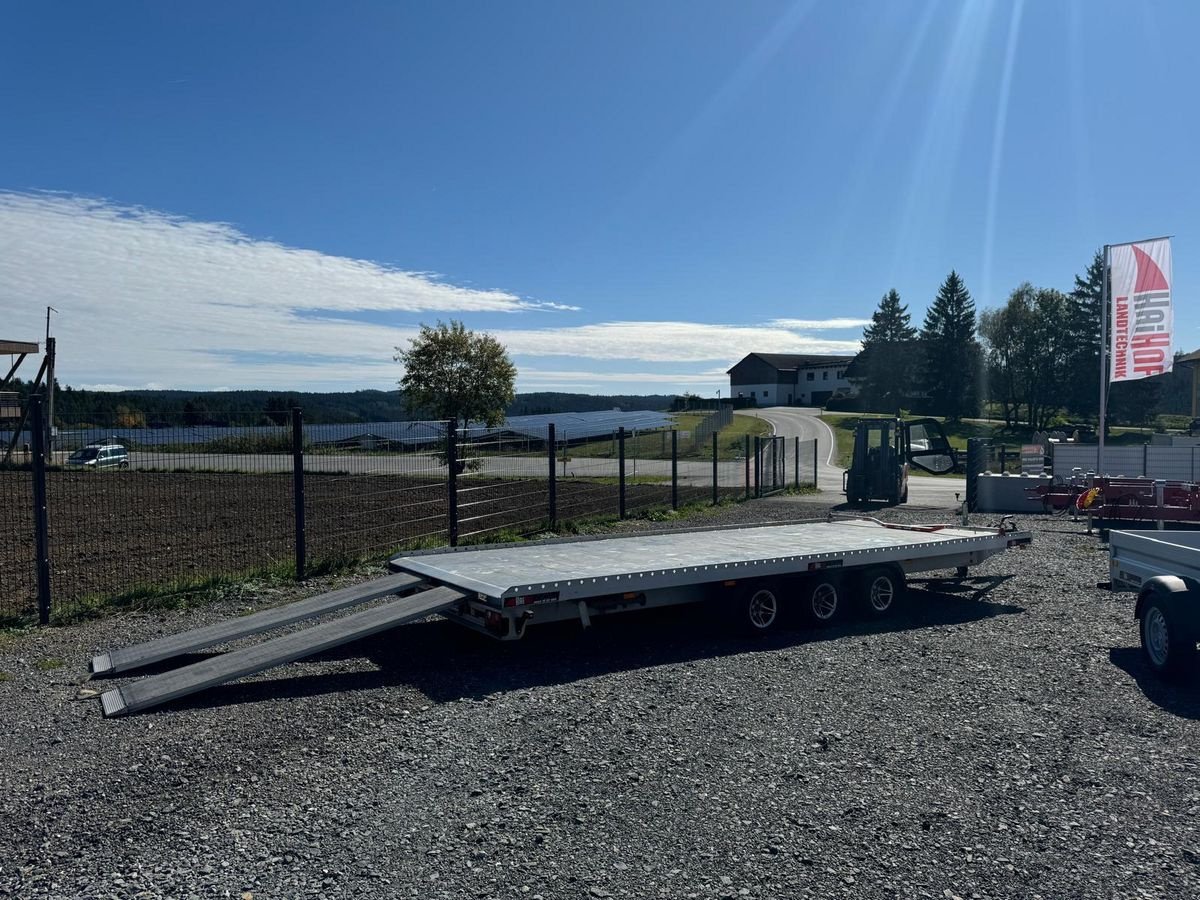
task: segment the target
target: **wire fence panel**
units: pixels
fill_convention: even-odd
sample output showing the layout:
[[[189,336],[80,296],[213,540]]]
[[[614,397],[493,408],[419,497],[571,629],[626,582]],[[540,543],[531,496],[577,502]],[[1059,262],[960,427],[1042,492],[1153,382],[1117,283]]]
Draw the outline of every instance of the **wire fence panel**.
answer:
[[[198,432],[195,424],[162,422],[135,438],[127,428],[117,435],[111,422],[59,433],[54,450],[48,454],[47,499],[51,556],[51,591],[56,615],[70,615],[95,598],[126,594],[144,589],[272,568],[292,561],[294,541],[291,507],[290,453],[290,436],[287,427],[254,425],[252,433],[230,425],[220,435]]]
[[[305,533],[307,557],[311,565],[348,558],[377,557],[399,549],[443,545],[448,541],[447,469],[440,422],[438,426],[438,439],[416,443],[342,442],[336,445],[313,448],[307,444],[303,459]]]
[[[37,593],[35,559],[35,528],[33,510],[32,476],[27,467],[27,458],[18,453],[15,458],[24,467],[0,472],[0,621],[26,619],[35,615],[37,607]]]
[[[780,492],[788,487],[788,474],[786,470],[786,439],[778,436],[759,438],[757,449],[757,458],[755,462],[754,475],[756,482],[756,495],[761,497]]]
[[[542,532],[549,526],[550,514],[548,486],[549,476],[549,449],[546,435],[506,433],[503,429],[463,428],[457,434],[457,458],[461,464],[457,480],[457,515],[459,540],[467,543],[505,532],[519,536]]]
[[[810,486],[814,488],[818,487],[817,476],[818,478],[817,467],[819,463],[817,456],[818,446],[816,439],[796,440],[796,449],[793,461],[794,482],[797,487]]]
[[[774,461],[752,460],[745,436],[709,435],[706,451],[687,454],[683,435],[657,428],[572,437],[568,429],[557,430],[551,446],[548,430],[453,429],[445,422],[303,426],[296,411],[270,410],[239,425],[231,414],[194,409],[176,417],[156,416],[153,426],[117,420],[60,431],[45,463],[52,612],[61,619],[97,600],[263,571],[304,572],[345,559],[380,558],[405,549],[544,532],[550,525],[688,503],[752,496],[757,484],[773,489],[786,475],[786,462],[770,438],[765,443]],[[0,473],[0,619],[26,621],[38,613],[33,467],[28,454]]]
[[[557,429],[556,434],[558,467],[557,472],[557,510],[559,520],[583,519],[615,515],[619,513],[619,457],[618,436],[616,432],[603,437],[573,438],[569,429]]]

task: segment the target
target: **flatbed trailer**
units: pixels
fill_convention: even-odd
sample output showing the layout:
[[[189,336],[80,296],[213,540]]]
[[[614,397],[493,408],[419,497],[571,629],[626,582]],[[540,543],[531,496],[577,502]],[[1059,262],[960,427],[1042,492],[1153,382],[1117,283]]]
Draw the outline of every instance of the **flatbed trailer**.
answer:
[[[251,615],[98,655],[91,661],[94,676],[113,675],[319,617],[318,624],[122,685],[100,695],[105,715],[119,717],[435,614],[501,640],[520,640],[530,625],[576,618],[587,628],[594,617],[640,609],[691,603],[708,613],[716,611],[745,632],[760,634],[771,631],[789,612],[801,613],[816,626],[834,621],[855,598],[870,617],[887,615],[904,592],[907,574],[952,569],[963,578],[971,566],[1012,547],[1028,543],[1031,535],[1007,527],[984,528],[954,525],[899,525],[858,518],[566,539],[410,553],[392,558],[388,576]],[[335,617],[330,616],[369,602],[377,605]]]
[[[467,593],[467,601],[441,614],[466,626],[504,640],[520,639],[528,625],[578,618],[586,627],[593,617],[632,610],[713,600],[720,601],[738,624],[753,633],[774,628],[786,610],[800,613],[819,626],[839,617],[852,597],[864,597],[870,613],[884,615],[903,589],[905,574],[952,568],[965,577],[969,567],[1008,548],[1029,542],[1029,535],[1005,529],[946,525],[903,526],[857,517],[846,520],[680,530],[628,536],[429,551],[392,558],[389,568]]]

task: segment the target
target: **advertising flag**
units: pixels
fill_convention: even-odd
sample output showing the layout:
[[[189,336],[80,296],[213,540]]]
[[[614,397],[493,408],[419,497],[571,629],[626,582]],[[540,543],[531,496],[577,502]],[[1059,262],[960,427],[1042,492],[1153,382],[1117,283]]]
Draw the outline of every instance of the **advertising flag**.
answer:
[[[1172,270],[1170,240],[1163,238],[1145,242],[1112,246],[1110,250],[1110,284],[1112,332],[1110,338],[1110,382],[1137,380],[1171,371],[1173,363],[1173,321],[1171,297]]]

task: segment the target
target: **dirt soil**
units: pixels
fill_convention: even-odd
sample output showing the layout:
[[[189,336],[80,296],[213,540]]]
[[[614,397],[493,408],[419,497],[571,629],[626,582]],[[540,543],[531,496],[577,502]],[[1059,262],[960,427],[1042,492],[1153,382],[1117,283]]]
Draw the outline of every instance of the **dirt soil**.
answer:
[[[137,588],[214,575],[235,575],[293,562],[295,520],[291,474],[94,472],[54,472],[48,476],[51,582],[55,613],[66,614],[85,597],[120,594]],[[343,475],[307,474],[305,512],[308,562],[342,556],[377,558],[421,542],[440,546],[448,541],[447,485],[402,475]],[[0,619],[35,615],[37,597],[31,479],[26,471],[0,474]],[[458,495],[460,540],[471,541],[501,529],[527,534],[544,529],[549,513],[546,481],[463,478]],[[560,520],[616,514],[618,505],[616,484],[561,478],[556,487]],[[668,485],[628,484],[627,509],[671,503]]]

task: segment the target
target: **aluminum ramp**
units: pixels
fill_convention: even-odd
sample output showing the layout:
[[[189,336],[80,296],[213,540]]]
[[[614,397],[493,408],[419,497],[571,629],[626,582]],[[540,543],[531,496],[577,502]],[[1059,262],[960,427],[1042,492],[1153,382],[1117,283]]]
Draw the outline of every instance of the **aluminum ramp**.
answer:
[[[236,618],[97,655],[91,661],[91,671],[96,675],[108,675],[145,666],[187,653],[274,629],[384,597],[420,585],[424,579],[410,575],[392,575],[322,594],[240,618]]]
[[[232,680],[306,657],[451,608],[467,598],[467,594],[451,588],[437,587],[375,607],[147,678],[103,693],[100,699],[106,718],[140,711]]]

